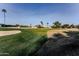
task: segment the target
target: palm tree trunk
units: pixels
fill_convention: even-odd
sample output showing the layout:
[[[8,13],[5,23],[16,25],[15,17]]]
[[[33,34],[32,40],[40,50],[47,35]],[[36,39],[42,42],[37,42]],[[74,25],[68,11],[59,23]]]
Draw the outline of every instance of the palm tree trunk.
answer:
[[[6,15],[5,17],[5,11],[4,14],[4,28],[5,26],[5,19]]]

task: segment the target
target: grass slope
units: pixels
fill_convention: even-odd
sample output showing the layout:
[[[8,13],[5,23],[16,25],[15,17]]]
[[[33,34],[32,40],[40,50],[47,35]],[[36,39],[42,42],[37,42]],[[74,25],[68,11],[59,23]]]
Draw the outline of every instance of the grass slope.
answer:
[[[47,42],[46,33],[48,29],[25,29],[23,30],[24,29],[20,30],[23,32],[18,34],[6,36],[0,37],[0,55],[10,55],[14,56],[15,54],[15,56],[22,55],[34,55],[34,54],[42,45],[46,40]]]

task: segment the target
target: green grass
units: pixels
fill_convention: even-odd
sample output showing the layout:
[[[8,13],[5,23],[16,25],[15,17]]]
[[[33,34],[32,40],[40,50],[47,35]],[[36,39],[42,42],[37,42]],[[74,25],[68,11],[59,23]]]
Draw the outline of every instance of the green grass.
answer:
[[[15,56],[22,55],[35,55],[33,54],[37,52],[37,51],[44,43],[45,42],[47,41],[46,32],[49,30],[47,29],[25,29],[23,30],[24,29],[20,30],[23,31],[21,33],[13,35],[6,36],[0,37],[0,55],[10,55],[14,56],[15,54]],[[4,54],[7,53],[9,54]]]
[[[17,28],[12,28],[0,27],[0,31],[4,31],[15,30],[20,30]]]

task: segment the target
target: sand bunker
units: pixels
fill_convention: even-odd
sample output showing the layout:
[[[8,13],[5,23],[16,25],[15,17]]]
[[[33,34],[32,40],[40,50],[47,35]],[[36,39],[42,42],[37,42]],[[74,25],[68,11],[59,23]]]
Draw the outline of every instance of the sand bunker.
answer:
[[[53,36],[53,35],[58,33],[63,35],[67,37],[68,37],[66,33],[63,32],[74,31],[79,31],[79,29],[73,28],[71,29],[61,29],[53,30],[49,30],[47,33],[48,38],[54,37]]]
[[[0,36],[3,36],[16,34],[22,32],[18,30],[13,30],[11,31],[0,31]]]

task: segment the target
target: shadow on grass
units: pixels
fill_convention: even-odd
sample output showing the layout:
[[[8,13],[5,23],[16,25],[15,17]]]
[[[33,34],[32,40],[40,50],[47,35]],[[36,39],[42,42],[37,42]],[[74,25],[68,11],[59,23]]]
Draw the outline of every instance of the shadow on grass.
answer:
[[[53,37],[48,39],[48,40],[42,47],[35,55],[38,56],[79,56],[79,32],[75,32],[71,31],[72,32],[65,32],[68,36],[69,37],[62,36],[64,35],[57,33],[59,34],[54,34]]]
[[[42,46],[47,40],[47,37],[45,36],[43,36],[36,42],[32,44],[35,44],[35,46],[32,52],[28,54],[30,55],[28,56],[34,56],[35,54]]]

